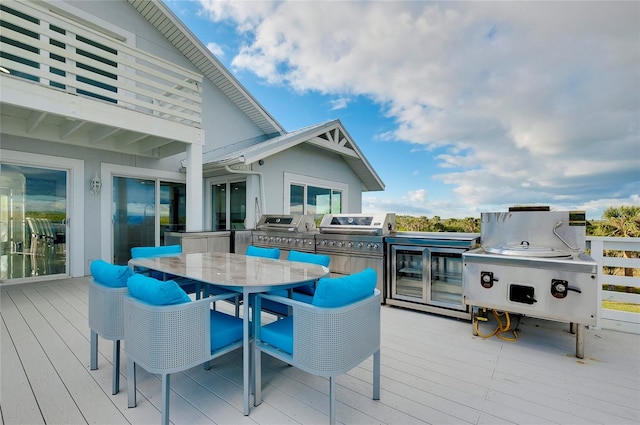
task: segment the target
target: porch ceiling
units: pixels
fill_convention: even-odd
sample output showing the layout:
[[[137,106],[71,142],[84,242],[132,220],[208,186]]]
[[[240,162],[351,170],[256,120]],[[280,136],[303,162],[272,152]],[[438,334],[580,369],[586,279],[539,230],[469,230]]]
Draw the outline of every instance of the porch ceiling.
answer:
[[[167,121],[155,116],[134,111],[111,104],[49,88],[8,76],[1,76],[0,81],[3,95],[0,104],[0,117],[2,124],[2,133],[45,141],[155,158],[161,158],[184,152],[189,143],[202,143],[202,130],[182,124]]]

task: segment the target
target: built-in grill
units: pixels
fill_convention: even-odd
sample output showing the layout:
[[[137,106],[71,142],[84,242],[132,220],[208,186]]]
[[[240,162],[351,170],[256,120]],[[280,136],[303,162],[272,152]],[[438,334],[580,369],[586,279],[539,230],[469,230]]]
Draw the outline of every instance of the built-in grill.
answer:
[[[474,333],[477,333],[477,321],[484,308],[570,323],[576,334],[576,357],[584,358],[582,330],[585,325],[595,326],[597,321],[598,295],[597,263],[585,253],[586,233],[585,211],[551,211],[546,207],[512,208],[507,212],[481,213],[481,248],[463,252],[463,294],[466,304],[472,307],[472,319],[474,323]]]
[[[319,233],[315,235],[316,243],[316,252],[329,255],[331,259],[329,267],[332,275],[336,276],[353,274],[368,268],[376,270],[378,277],[377,287],[383,295],[385,291],[384,242],[385,236],[396,232],[396,226],[395,213],[379,213],[375,214],[325,214],[319,227]]]
[[[289,250],[295,250],[305,252],[315,252],[315,241],[314,237],[318,232],[313,215],[291,214],[287,215],[262,215],[256,226],[256,230],[252,231],[252,241],[253,245],[263,247],[276,247],[282,250],[282,258],[285,258]]]

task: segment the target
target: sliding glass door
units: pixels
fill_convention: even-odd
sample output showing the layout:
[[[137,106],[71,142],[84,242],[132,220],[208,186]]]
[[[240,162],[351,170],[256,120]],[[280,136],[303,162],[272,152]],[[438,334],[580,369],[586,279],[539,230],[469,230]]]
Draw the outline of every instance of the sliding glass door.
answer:
[[[164,231],[184,231],[186,221],[186,187],[184,183],[176,183],[160,181],[155,179],[148,179],[113,176],[113,220],[114,264],[126,264],[131,257],[130,253],[131,247],[164,245]]]
[[[0,281],[63,274],[68,274],[67,248],[68,232],[68,205],[67,201],[68,171],[2,163],[0,169]]]

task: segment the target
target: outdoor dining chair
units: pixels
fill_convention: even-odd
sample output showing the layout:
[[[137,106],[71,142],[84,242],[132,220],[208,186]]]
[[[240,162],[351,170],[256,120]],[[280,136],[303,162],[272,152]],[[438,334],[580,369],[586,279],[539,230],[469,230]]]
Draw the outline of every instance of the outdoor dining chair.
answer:
[[[292,298],[299,301],[311,303],[315,290],[316,281],[306,285],[302,285],[291,290],[281,290],[269,292],[270,295],[274,295]],[[321,265],[325,267],[329,266],[331,258],[328,255],[302,252],[293,250],[290,250],[287,257],[287,260]],[[286,317],[289,313],[289,307],[283,304],[277,303],[271,300],[263,299],[261,306],[262,310],[272,314],[279,318]]]
[[[125,296],[124,307],[124,328],[125,340],[124,349],[127,356],[128,408],[136,407],[136,366],[140,366],[149,372],[162,375],[162,388],[161,423],[165,425],[169,424],[170,392],[170,374],[186,370],[195,366],[203,364],[209,369],[209,361],[238,348],[243,344],[243,324],[242,319],[210,309],[213,302],[234,297],[236,293],[227,293],[192,301],[185,291],[173,280],[163,281],[137,274],[128,279],[129,294]]]
[[[89,287],[88,306],[90,334],[90,370],[98,370],[98,336],[113,341],[113,353],[112,394],[117,394],[119,390],[120,364],[120,341],[124,339],[123,319],[124,315],[124,296],[128,291],[127,284],[128,278],[134,274],[129,267],[110,264],[102,260],[94,260],[91,264],[91,272],[93,279],[89,280]]]
[[[380,399],[380,291],[375,288],[377,278],[374,269],[366,269],[359,273],[339,278],[319,278],[311,305],[286,297],[263,294],[256,295],[256,308],[260,310],[263,300],[270,300],[290,306],[292,313],[289,317],[261,326],[261,317],[257,314],[254,331],[255,341],[254,345],[255,405],[259,405],[262,401],[261,390],[261,353],[265,353],[309,373],[329,378],[329,415],[331,424],[335,423],[336,410],[335,405],[335,381],[336,377],[349,371],[373,355],[373,400]]]
[[[149,246],[131,247],[131,259],[160,257],[178,255],[182,254],[182,249],[181,245],[177,244],[175,245],[153,246]],[[141,268],[137,268],[136,272],[141,273],[160,280],[174,279],[183,289],[189,293],[194,293],[197,300],[201,297],[202,287],[201,283],[196,281],[179,277],[156,271],[152,271]]]

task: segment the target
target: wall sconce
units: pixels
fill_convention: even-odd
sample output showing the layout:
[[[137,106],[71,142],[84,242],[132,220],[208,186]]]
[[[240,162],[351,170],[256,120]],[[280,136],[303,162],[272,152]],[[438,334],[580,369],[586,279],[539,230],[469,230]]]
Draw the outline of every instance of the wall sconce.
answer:
[[[90,191],[92,195],[96,195],[100,192],[101,186],[102,185],[100,177],[96,174],[93,178],[90,183]]]

